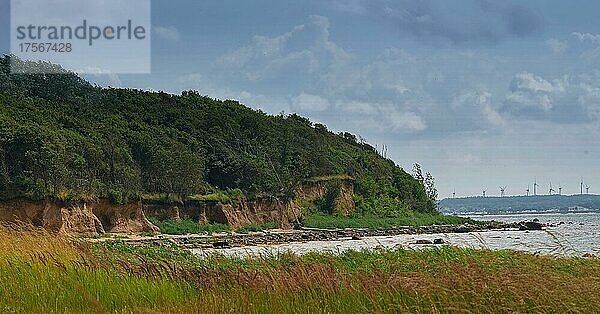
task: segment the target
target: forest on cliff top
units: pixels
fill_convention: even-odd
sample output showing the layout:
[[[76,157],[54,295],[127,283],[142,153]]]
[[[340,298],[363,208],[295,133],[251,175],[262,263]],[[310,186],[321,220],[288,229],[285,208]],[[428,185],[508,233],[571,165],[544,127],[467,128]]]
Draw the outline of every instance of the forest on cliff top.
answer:
[[[293,198],[298,187],[309,180],[321,177],[348,178],[354,181],[356,205],[359,211],[390,216],[408,210],[423,212],[435,211],[435,203],[423,184],[388,159],[384,158],[371,146],[349,133],[334,134],[324,125],[314,123],[296,114],[269,115],[259,110],[254,110],[235,101],[214,99],[194,91],[184,91],[180,95],[131,89],[102,88],[91,84],[75,74],[62,70],[60,74],[10,74],[10,56],[4,56],[0,61],[0,199],[24,197],[32,199],[52,198],[89,201],[105,198],[117,203],[135,200],[144,195],[176,195],[180,200],[193,196],[221,193],[249,198],[268,197]],[[54,65],[26,62],[29,67],[59,67]]]

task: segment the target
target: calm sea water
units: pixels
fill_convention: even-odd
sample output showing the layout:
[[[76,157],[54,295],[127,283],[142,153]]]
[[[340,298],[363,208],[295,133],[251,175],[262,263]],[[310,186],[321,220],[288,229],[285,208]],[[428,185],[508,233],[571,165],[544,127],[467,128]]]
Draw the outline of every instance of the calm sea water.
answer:
[[[193,251],[199,255],[212,254],[216,252],[231,256],[269,256],[290,251],[299,254],[305,254],[312,251],[339,253],[348,250],[374,249],[378,247],[389,248],[396,248],[400,247],[417,249],[432,246],[414,244],[418,239],[443,239],[446,244],[469,248],[510,249],[548,255],[565,256],[578,256],[588,253],[600,256],[600,213],[573,213],[561,214],[537,213],[535,214],[503,215],[473,215],[469,217],[480,220],[494,220],[508,222],[515,222],[538,219],[543,223],[554,224],[554,227],[549,227],[542,231],[499,231],[477,232],[461,234],[444,234],[406,235],[383,237],[370,237],[359,240],[344,239],[337,241],[325,241],[236,248],[224,249],[198,249]]]

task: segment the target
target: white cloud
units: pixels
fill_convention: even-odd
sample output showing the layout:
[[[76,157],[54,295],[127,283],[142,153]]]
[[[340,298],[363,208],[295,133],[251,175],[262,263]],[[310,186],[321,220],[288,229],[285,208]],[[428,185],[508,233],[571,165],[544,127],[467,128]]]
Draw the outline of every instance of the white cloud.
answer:
[[[565,41],[561,41],[556,39],[549,39],[545,41],[546,46],[555,54],[561,54],[565,52],[567,48],[567,44]]]
[[[182,38],[181,37],[179,30],[174,27],[168,26],[153,26],[153,30],[157,37],[165,40],[174,41],[178,41]]]
[[[600,120],[600,72],[592,75],[583,75],[565,76],[549,81],[530,73],[516,75],[511,84],[503,106],[502,111],[518,118],[538,120],[547,120],[560,123],[588,123]]]
[[[531,73],[520,73],[515,76],[512,81],[510,87],[510,91],[515,92],[521,91],[542,92],[548,93],[554,91],[555,88],[552,83],[547,81],[542,78]]]
[[[573,32],[572,35],[582,42],[590,42],[594,44],[600,44],[600,34],[597,35],[589,33]]]
[[[397,130],[422,131],[427,128],[426,124],[422,117],[417,114],[413,112],[405,112],[398,110],[394,107],[388,107],[383,113],[385,118],[391,125],[393,130]]]
[[[462,130],[477,129],[487,129],[503,125],[505,122],[501,115],[497,111],[492,102],[492,94],[486,91],[464,91],[457,96],[452,100],[451,107],[453,111],[452,115],[460,118],[455,128],[460,130],[462,126]]]
[[[295,109],[300,109],[298,110],[313,112],[324,111],[330,108],[331,106],[329,101],[319,96],[305,93],[301,93],[301,94],[297,96],[292,99],[292,108]]]
[[[329,20],[325,17],[315,15],[310,17],[307,23],[295,27],[290,31],[276,37],[254,36],[250,44],[229,52],[217,60],[217,66],[233,79],[239,79],[240,74],[244,80],[255,82],[278,79],[282,74],[287,74],[291,71],[295,72],[297,76],[318,75],[325,73],[337,63],[350,59],[350,55],[329,39]]]
[[[369,103],[354,101],[350,101],[352,102],[339,104],[339,106],[341,110],[352,114],[367,115],[374,115],[378,114],[378,110],[375,105]]]
[[[358,102],[354,101],[346,103],[342,102],[337,104],[337,110],[343,117],[343,119],[361,127],[366,127],[377,130],[381,132],[409,132],[422,131],[426,129],[427,125],[423,118],[419,114],[407,109],[403,106],[391,103],[376,103]]]

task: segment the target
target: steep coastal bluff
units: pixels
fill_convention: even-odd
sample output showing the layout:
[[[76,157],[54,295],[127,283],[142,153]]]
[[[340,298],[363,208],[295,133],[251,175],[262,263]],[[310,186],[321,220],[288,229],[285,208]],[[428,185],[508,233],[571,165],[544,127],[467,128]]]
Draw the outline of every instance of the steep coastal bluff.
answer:
[[[295,114],[270,115],[243,105],[236,101],[214,99],[194,91],[184,91],[180,95],[142,90],[105,88],[91,84],[75,74],[53,65],[28,62],[27,67],[53,66],[58,74],[10,74],[11,57],[0,58],[0,199],[2,220],[22,222],[62,232],[157,232],[146,217],[190,219],[202,223],[222,223],[234,228],[250,224],[275,223],[285,228],[297,223],[305,212],[345,216],[350,214],[392,217],[408,212],[436,213],[435,192],[379,152],[361,137],[347,132],[334,133],[325,126]]]
[[[211,223],[218,223],[227,225],[232,229],[254,224],[274,223],[285,229],[292,228],[294,224],[300,223],[306,204],[318,202],[326,204],[331,196],[332,211],[346,215],[355,210],[353,199],[353,186],[351,180],[338,180],[335,184],[320,182],[313,182],[298,189],[298,197],[293,200],[284,200],[274,197],[269,197],[253,200],[243,200],[230,202],[189,200],[184,202],[168,202],[157,200],[146,200],[120,205],[112,204],[109,200],[91,201],[73,201],[43,200],[35,201],[21,198],[0,202],[0,223],[17,224],[27,227],[42,228],[52,233],[71,234],[136,233],[157,233],[161,231],[149,221],[148,217],[173,220],[189,219],[202,224]]]

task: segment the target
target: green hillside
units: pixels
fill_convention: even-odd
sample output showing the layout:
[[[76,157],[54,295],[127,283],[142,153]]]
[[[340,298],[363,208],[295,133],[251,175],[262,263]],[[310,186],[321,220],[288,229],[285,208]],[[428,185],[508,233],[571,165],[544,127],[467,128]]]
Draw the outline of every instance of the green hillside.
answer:
[[[359,212],[389,215],[408,210],[427,212],[435,211],[435,205],[428,197],[422,184],[389,160],[381,157],[371,145],[357,142],[356,136],[348,133],[334,134],[324,126],[294,114],[273,116],[230,100],[220,101],[190,90],[178,95],[129,89],[102,88],[94,86],[72,73],[45,75],[11,75],[9,69],[10,60],[6,56],[0,59],[0,198],[5,199],[18,197],[87,200],[106,198],[118,203],[137,199],[143,194],[170,195],[179,199],[216,193],[252,198],[270,196],[293,198],[298,186],[312,178],[337,176],[354,178],[355,184],[355,199]],[[33,67],[50,65],[28,63]]]

